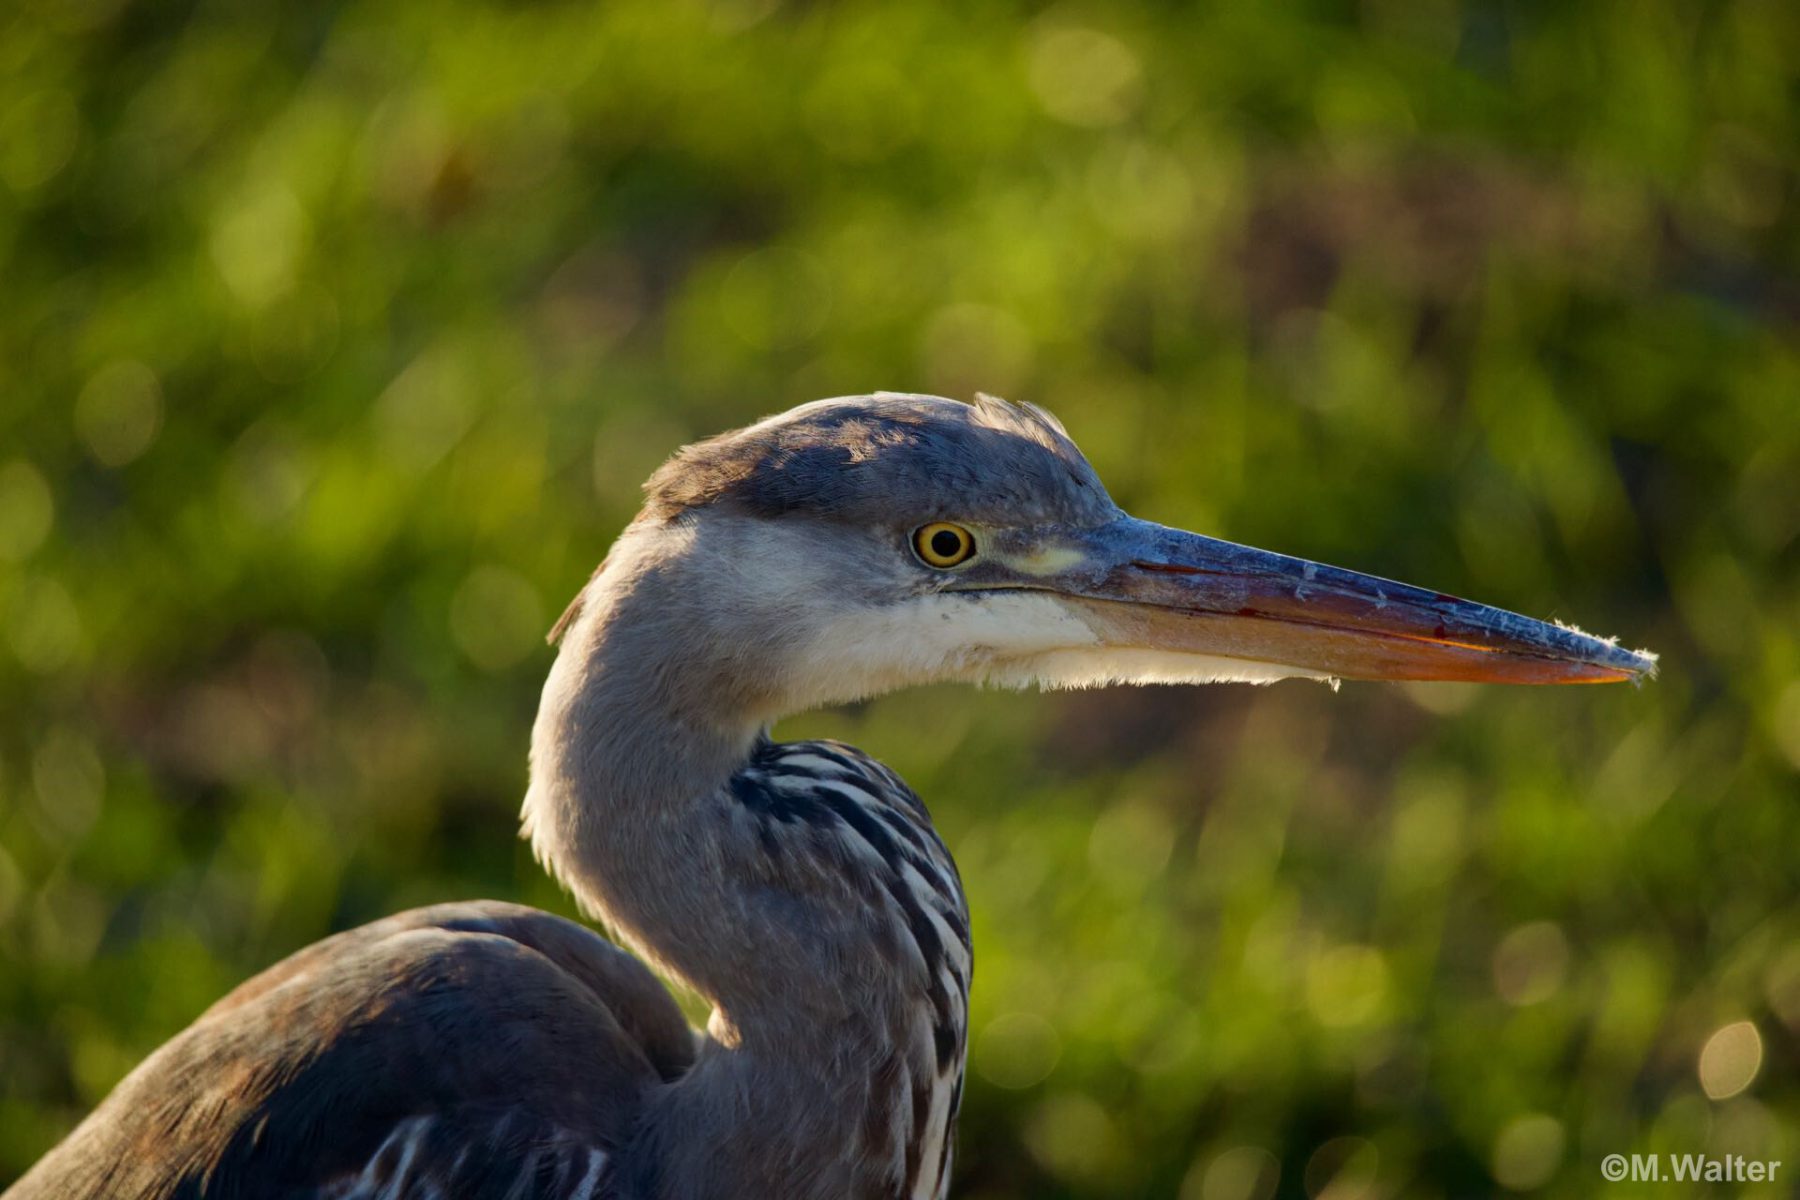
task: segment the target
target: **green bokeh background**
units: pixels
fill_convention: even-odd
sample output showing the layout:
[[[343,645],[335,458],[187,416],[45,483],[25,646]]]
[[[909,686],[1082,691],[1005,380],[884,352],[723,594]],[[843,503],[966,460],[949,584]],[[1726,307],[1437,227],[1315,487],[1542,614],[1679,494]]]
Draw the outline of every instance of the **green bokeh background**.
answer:
[[[968,881],[978,957],[959,1194],[969,1197],[1594,1195],[1604,1153],[1713,1152],[1783,1160],[1782,1196],[1800,1172],[1800,215],[1800,8],[1770,2],[1101,4],[675,2],[266,4],[34,0],[0,9],[0,1183],[44,1151],[132,1065],[237,980],[327,932],[419,903],[492,895],[572,911],[514,836],[546,629],[635,508],[638,482],[677,444],[803,400],[882,388],[1031,398],[1060,414],[1125,506],[1144,516],[1594,626],[1664,654],[1650,686],[1557,691],[1307,684],[1038,696],[936,689],[791,721],[781,732],[846,736],[902,769],[931,805]]]

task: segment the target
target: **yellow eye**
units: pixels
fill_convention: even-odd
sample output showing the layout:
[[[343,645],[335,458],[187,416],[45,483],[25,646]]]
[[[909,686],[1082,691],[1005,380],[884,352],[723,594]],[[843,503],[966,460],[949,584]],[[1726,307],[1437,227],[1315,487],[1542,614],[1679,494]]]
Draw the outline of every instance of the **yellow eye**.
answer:
[[[913,547],[920,559],[930,566],[942,569],[953,567],[965,562],[975,555],[974,536],[964,527],[944,522],[932,522],[921,527],[913,533]]]

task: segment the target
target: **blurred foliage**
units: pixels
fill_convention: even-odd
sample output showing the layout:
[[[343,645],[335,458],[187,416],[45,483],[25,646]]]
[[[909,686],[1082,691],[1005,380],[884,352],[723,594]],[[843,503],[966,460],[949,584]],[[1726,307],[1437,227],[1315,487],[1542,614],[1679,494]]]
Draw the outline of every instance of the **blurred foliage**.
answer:
[[[259,4],[25,0],[0,14],[0,1181],[40,1154],[132,1065],[237,980],[327,932],[422,902],[493,895],[570,911],[513,834],[547,626],[634,509],[637,483],[676,444],[812,397],[884,388],[1029,397],[1060,413],[1125,505],[1145,516],[1615,630],[1664,653],[1663,677],[1642,689],[1488,690],[1307,685],[1020,697],[934,690],[789,723],[853,739],[902,769],[931,803],[967,877],[979,949],[960,1196],[1251,1198],[1595,1193],[1605,1152],[1705,1151],[1800,1163],[1800,218],[1796,218],[1800,9],[1774,1],[1495,4],[1486,0],[1295,0],[1259,5],[704,2]]]

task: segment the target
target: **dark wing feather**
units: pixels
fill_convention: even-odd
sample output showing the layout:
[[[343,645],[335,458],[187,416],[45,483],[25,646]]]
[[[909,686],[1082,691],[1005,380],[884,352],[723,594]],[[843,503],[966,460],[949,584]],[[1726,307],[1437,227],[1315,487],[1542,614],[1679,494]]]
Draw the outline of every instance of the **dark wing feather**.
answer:
[[[604,1167],[626,1143],[646,1092],[683,1072],[692,1060],[694,1038],[673,1000],[643,965],[582,926],[524,907],[482,901],[415,910],[318,942],[237,988],[127,1077],[82,1125],[6,1193],[5,1200],[275,1196],[530,1197],[603,1196]]]

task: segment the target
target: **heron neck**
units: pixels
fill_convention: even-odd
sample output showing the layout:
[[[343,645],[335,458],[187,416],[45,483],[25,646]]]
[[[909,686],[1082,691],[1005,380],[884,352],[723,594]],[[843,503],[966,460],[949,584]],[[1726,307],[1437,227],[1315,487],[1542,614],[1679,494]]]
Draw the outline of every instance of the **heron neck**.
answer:
[[[710,624],[681,611],[683,589],[609,562],[569,631],[546,687],[534,733],[525,826],[541,859],[622,942],[716,1006],[709,1034],[694,1070],[655,1098],[643,1145],[633,1152],[651,1195],[777,1194],[805,1198],[893,1194],[896,1183],[943,1171],[954,1100],[938,1068],[908,1069],[907,1057],[931,1057],[931,1030],[919,1033],[920,967],[915,956],[910,975],[887,961],[901,946],[871,879],[813,829],[760,826],[736,789],[763,734],[753,645],[696,644],[695,633]],[[962,1034],[955,1029],[958,1077]]]
[[[677,614],[682,590],[648,572],[618,580],[622,568],[610,560],[588,590],[547,679],[533,733],[530,785],[522,813],[524,829],[540,859],[582,905],[643,957],[717,1005],[727,1000],[731,981],[712,965],[722,953],[716,917],[730,908],[721,831],[708,818],[708,801],[745,762],[761,733],[761,722],[706,675],[713,648],[694,644],[692,628],[706,628]]]

